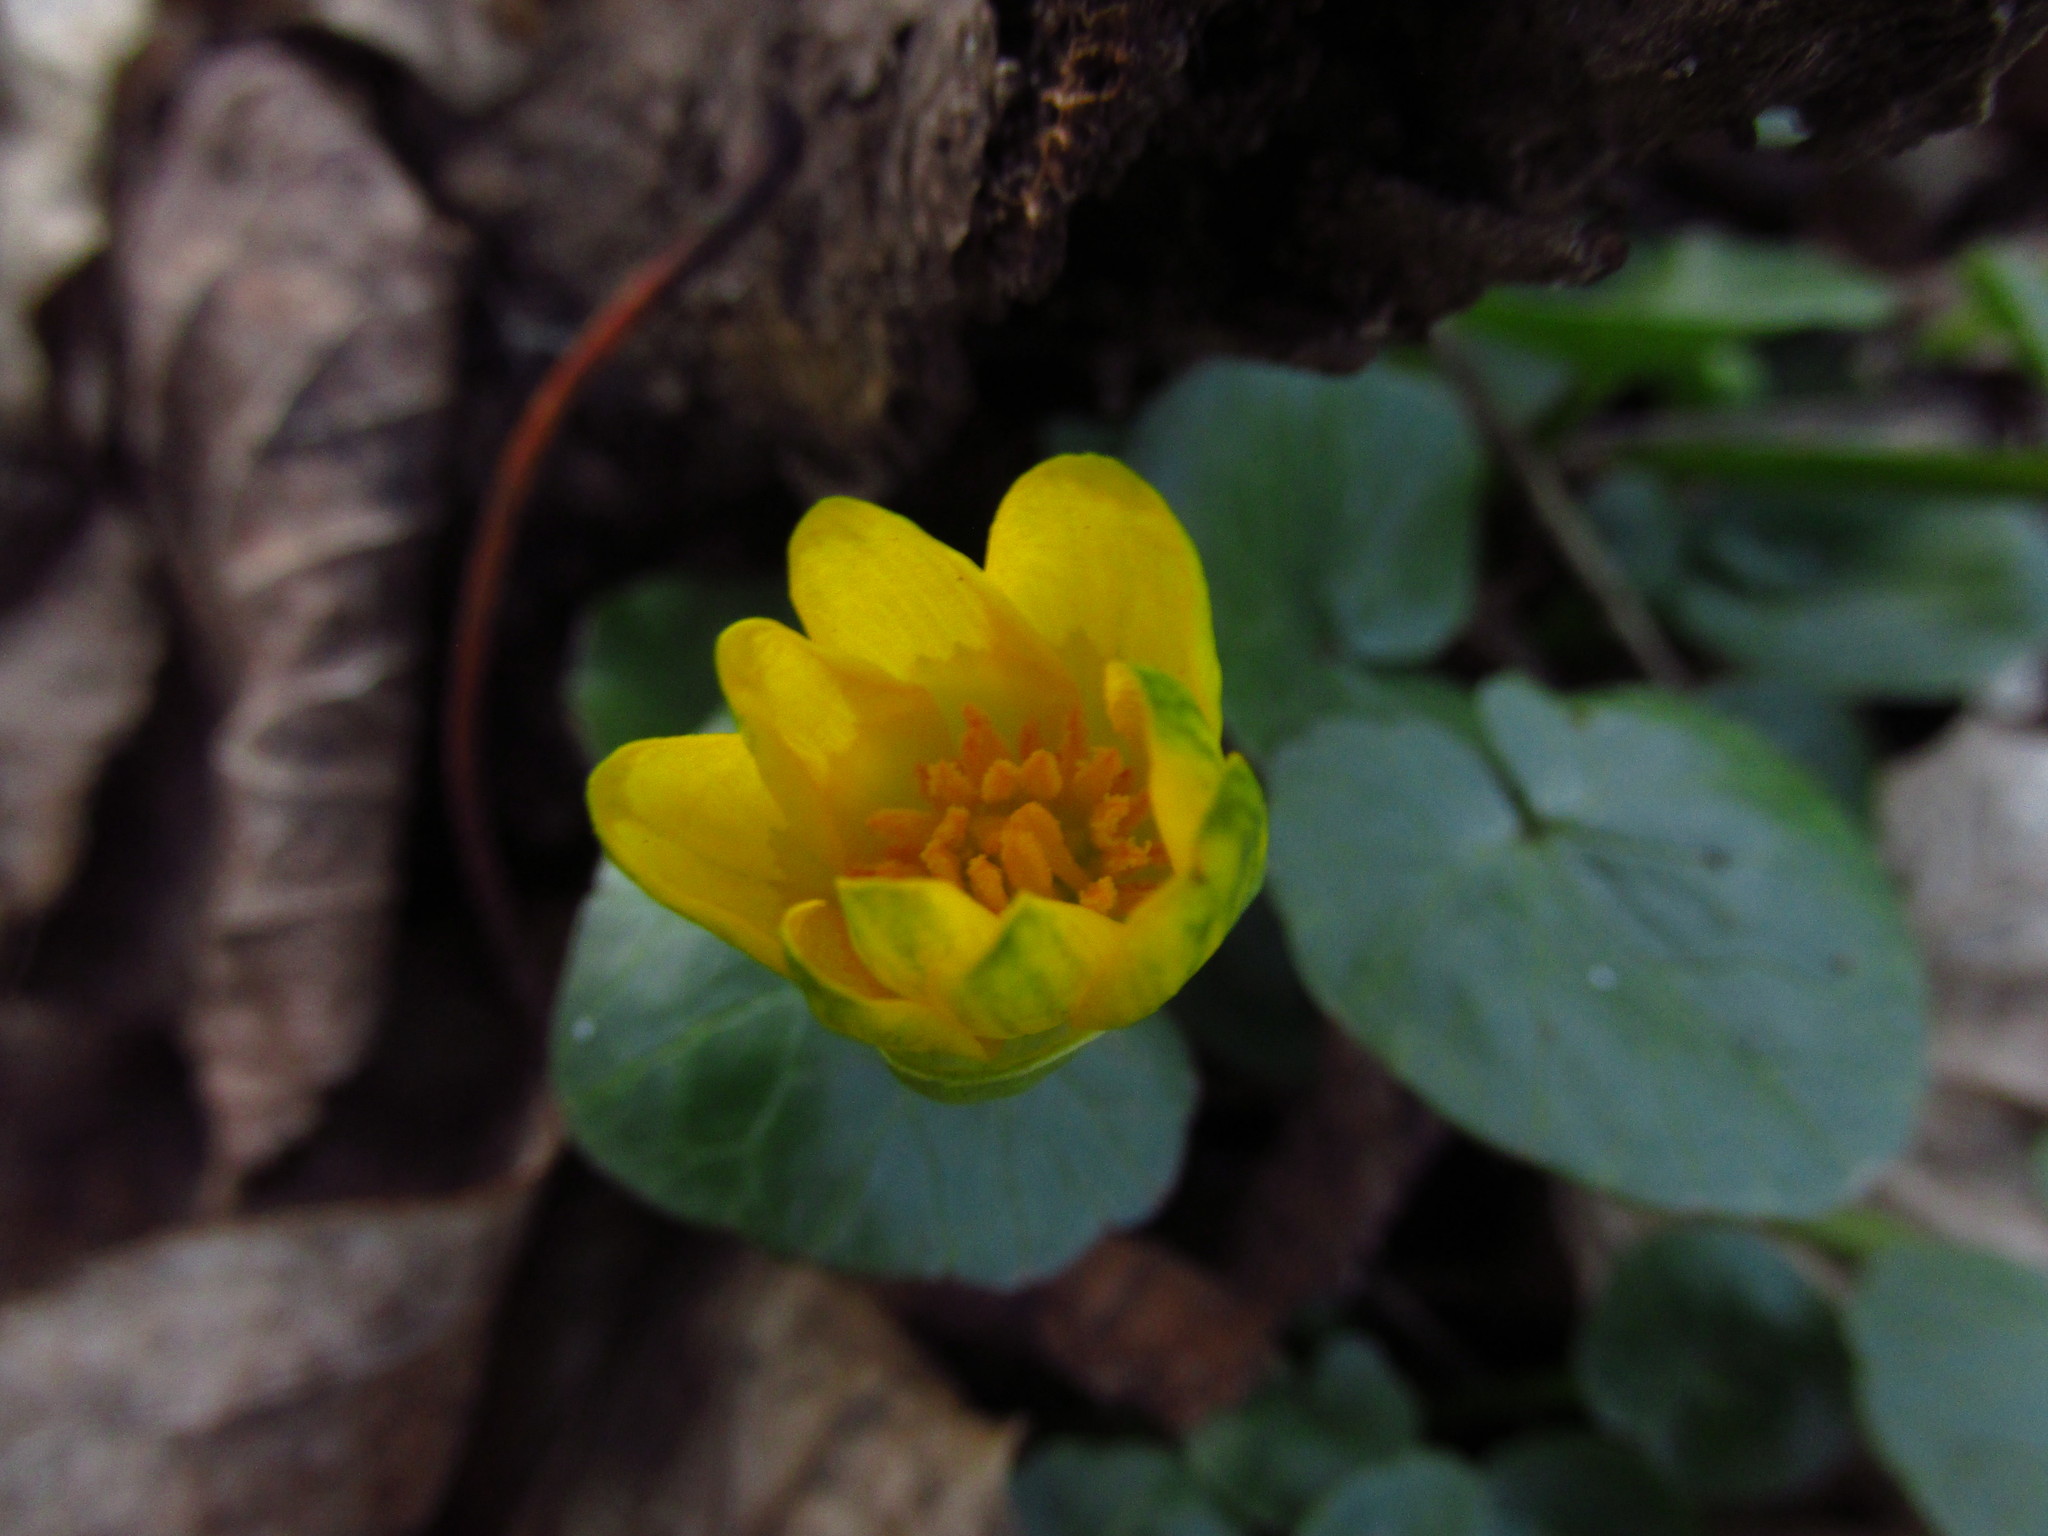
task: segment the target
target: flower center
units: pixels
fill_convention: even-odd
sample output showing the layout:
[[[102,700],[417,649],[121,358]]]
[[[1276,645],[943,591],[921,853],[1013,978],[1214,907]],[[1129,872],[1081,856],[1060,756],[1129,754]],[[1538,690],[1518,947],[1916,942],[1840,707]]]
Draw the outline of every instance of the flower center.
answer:
[[[895,878],[936,878],[953,883],[999,914],[1018,892],[1071,901],[1108,916],[1125,916],[1170,873],[1155,840],[1140,836],[1150,817],[1148,797],[1134,791],[1133,775],[1116,747],[1089,747],[1080,710],[1070,712],[1056,750],[1044,744],[1035,721],[1024,725],[1012,754],[985,712],[970,704],[963,711],[967,726],[958,757],[925,764],[917,769],[919,787],[930,809],[882,809],[867,819],[883,846],[883,857],[850,873]]]

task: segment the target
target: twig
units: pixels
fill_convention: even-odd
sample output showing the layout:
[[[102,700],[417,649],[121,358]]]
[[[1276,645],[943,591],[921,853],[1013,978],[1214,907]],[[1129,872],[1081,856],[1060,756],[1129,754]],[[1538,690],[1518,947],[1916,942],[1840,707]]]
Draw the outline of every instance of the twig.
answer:
[[[726,213],[707,230],[690,232],[628,273],[548,370],[529,398],[501,453],[463,568],[441,716],[443,789],[463,876],[503,979],[517,1006],[535,1020],[546,1017],[545,993],[523,934],[501,855],[492,832],[480,765],[483,701],[495,652],[497,620],[520,518],[534,487],[538,470],[581,386],[664,294],[719,261],[749,232],[789,181],[801,157],[802,130],[793,112],[779,103],[770,112],[769,143],[763,162]]]
[[[1665,634],[1645,600],[1608,549],[1587,514],[1565,484],[1555,462],[1537,449],[1501,409],[1486,381],[1458,342],[1440,329],[1431,338],[1432,354],[1463,395],[1521,488],[1533,511],[1640,670],[1655,682],[1678,690],[1691,686],[1691,668]]]

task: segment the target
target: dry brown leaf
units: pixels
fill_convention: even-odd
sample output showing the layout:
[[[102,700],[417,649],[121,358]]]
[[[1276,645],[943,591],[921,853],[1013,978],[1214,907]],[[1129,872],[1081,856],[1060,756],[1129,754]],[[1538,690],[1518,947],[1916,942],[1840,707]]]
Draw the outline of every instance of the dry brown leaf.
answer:
[[[837,491],[879,486],[936,438],[966,400],[951,261],[969,230],[992,107],[996,60],[994,13],[984,0],[556,0],[537,54],[545,64],[532,86],[478,128],[445,167],[446,193],[506,249],[521,292],[507,329],[539,330],[581,320],[631,268],[719,210],[757,152],[769,103],[785,102],[807,126],[798,178],[742,249],[671,304],[620,361],[649,405],[669,415],[702,410],[753,431],[798,482]]]
[[[1018,1434],[965,1408],[865,1290],[821,1272],[731,1250],[706,1288],[677,1296],[611,1383],[600,1410],[581,1427],[579,1460],[548,1507],[517,1523],[522,1536],[993,1536],[1008,1529],[1007,1486]]]
[[[272,44],[219,53],[197,70],[174,107],[156,165],[128,208],[117,252],[131,340],[132,432],[150,466],[183,595],[196,618],[226,705],[212,749],[214,869],[187,1028],[213,1138],[213,1190],[220,1195],[312,1126],[321,1094],[359,1064],[381,1004],[401,834],[419,720],[428,613],[424,539],[440,518],[443,412],[453,394],[459,244],[383,146],[363,105]]]
[[[1115,1235],[1101,1241],[1077,1263],[1033,1293],[1033,1328],[1041,1352],[1070,1380],[1098,1402],[1137,1409],[1162,1424],[1183,1432],[1247,1396],[1274,1361],[1273,1314],[1237,1294],[1217,1277],[1164,1246],[1142,1238]]]
[[[1946,1238],[1981,1245],[2048,1269],[2048,1208],[2032,1180],[2028,1153],[2048,1122],[2048,732],[1966,716],[1927,749],[1891,769],[1881,790],[1880,807],[1885,853],[1904,886],[1911,921],[1928,963],[1934,1007],[1933,1071],[1936,1083],[1912,1155],[1888,1173],[1878,1192],[1882,1202]]]
[[[19,1536],[401,1536],[425,1522],[445,1480],[478,1378],[490,1313],[546,1149],[539,1148],[506,1181],[453,1198],[352,1204],[235,1221],[150,1239],[98,1256],[65,1282],[0,1308],[0,1529]]]
[[[105,762],[144,715],[164,652],[163,626],[151,585],[151,561],[145,539],[127,518],[109,509],[93,515],[27,601],[0,619],[0,930],[49,906],[62,892],[75,866],[85,833],[89,798]]]

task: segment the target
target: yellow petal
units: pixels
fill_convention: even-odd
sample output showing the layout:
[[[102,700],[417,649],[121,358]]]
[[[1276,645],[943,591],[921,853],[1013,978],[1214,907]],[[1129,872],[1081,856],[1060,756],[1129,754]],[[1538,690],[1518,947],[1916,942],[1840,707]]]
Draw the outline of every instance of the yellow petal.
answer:
[[[721,685],[771,793],[784,808],[794,836],[816,848],[819,859],[839,871],[874,853],[866,819],[876,808],[919,804],[915,766],[951,752],[951,731],[932,696],[852,657],[836,654],[771,619],[747,619],[731,626],[720,635],[715,656]]]
[[[1263,879],[1267,845],[1267,813],[1258,782],[1242,756],[1231,754],[1199,830],[1188,862],[1125,920],[1126,946],[1099,972],[1077,1005],[1077,1018],[1096,1029],[1126,1026],[1164,1005],[1209,958],[1257,892]]]
[[[1122,923],[1077,905],[1025,894],[1017,897],[1001,917],[1001,931],[984,955],[951,992],[952,1008],[977,1035],[1012,1040],[1065,1027],[1088,1030],[1106,1027],[1078,1016],[1079,1003],[1099,975],[1120,962],[1129,938]]]
[[[1015,482],[996,514],[987,547],[987,576],[1055,647],[1076,679],[1099,679],[1105,662],[1121,660],[1158,669],[1179,681],[1217,731],[1221,729],[1221,680],[1206,582],[1198,553],[1180,523],[1151,485],[1117,461],[1100,455],[1066,455],[1042,463]]]
[[[837,881],[837,892],[854,951],[883,986],[893,993],[941,1007],[963,978],[988,954],[999,934],[1002,920],[957,886],[935,879],[848,878]]]
[[[810,510],[792,536],[789,553],[791,597],[807,633],[820,644],[871,663],[893,677],[929,690],[956,731],[962,705],[975,704],[989,712],[999,730],[1011,735],[1029,718],[1054,728],[1079,694],[1052,648],[972,562],[896,514],[851,498],[829,498]]]
[[[827,901],[815,900],[792,907],[782,922],[781,937],[787,959],[779,968],[792,975],[817,1018],[830,1029],[883,1051],[917,1057],[932,1055],[966,1064],[987,1062],[991,1050],[951,1017],[925,1004],[893,994],[868,971],[852,947],[842,914]]]
[[[1113,661],[1105,668],[1105,690],[1110,717],[1141,758],[1153,815],[1176,873],[1190,869],[1197,840],[1222,780],[1225,766],[1216,728],[1177,679],[1155,669]]]
[[[780,930],[785,909],[827,886],[826,867],[787,845],[787,822],[740,736],[727,734],[652,739],[629,743],[609,755],[590,776],[586,795],[593,824],[609,858],[655,900],[693,920],[773,969],[787,973]]]

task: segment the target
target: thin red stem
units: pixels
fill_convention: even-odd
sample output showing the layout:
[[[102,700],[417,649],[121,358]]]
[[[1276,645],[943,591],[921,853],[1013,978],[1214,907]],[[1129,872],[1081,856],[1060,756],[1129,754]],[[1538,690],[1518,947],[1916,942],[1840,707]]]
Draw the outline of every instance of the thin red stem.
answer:
[[[544,988],[526,940],[491,821],[481,767],[484,703],[495,654],[499,613],[519,526],[543,461],[581,387],[665,294],[720,261],[752,228],[793,176],[801,155],[802,129],[789,109],[778,106],[770,115],[770,142],[763,163],[725,214],[707,230],[690,232],[632,270],[590,318],[534,389],[504,447],[465,559],[447,665],[441,722],[443,791],[463,877],[506,985],[519,1007],[535,1019],[546,1017]]]

